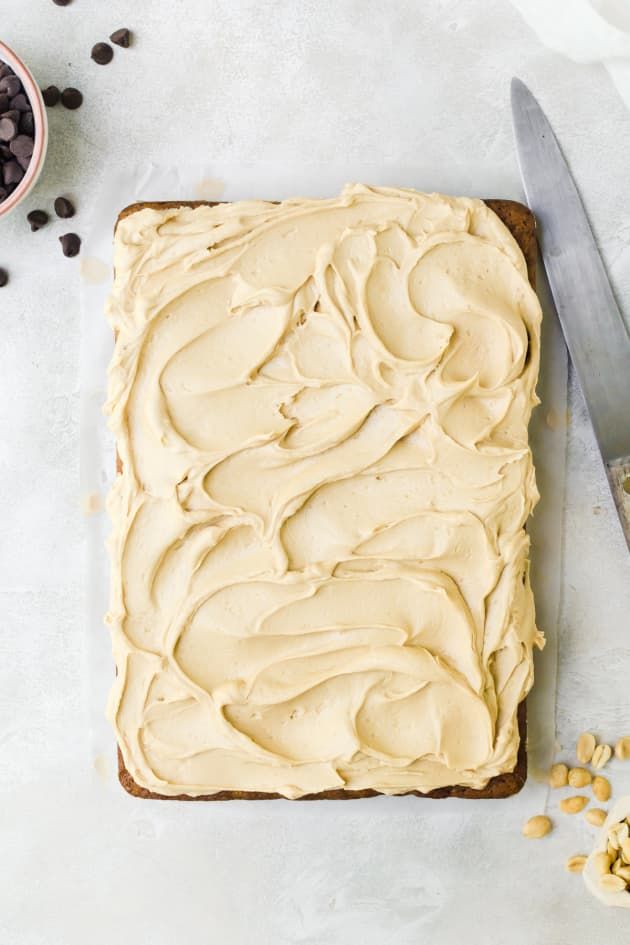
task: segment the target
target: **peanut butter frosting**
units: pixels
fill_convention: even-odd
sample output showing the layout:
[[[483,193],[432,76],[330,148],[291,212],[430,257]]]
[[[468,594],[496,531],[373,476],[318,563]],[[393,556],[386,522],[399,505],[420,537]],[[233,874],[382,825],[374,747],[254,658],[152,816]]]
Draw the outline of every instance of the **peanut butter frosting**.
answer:
[[[122,467],[110,496],[112,578],[110,624],[117,673],[108,709],[128,771],[139,785],[161,794],[209,795],[223,790],[275,792],[291,798],[332,789],[372,789],[389,794],[457,785],[482,788],[490,778],[515,768],[518,745],[517,707],[533,684],[533,646],[541,646],[528,575],[528,538],[524,526],[538,495],[526,428],[536,397],[541,313],[521,251],[504,224],[481,200],[351,184],[338,197],[140,210],[120,220],[115,239],[115,281],[107,312],[117,340],[109,374],[108,412]]]

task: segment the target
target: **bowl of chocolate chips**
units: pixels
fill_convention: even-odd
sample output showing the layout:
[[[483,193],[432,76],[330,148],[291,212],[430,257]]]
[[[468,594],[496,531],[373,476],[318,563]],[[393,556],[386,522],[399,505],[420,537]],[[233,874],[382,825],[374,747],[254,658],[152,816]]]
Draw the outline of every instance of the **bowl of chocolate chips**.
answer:
[[[34,187],[44,163],[48,139],[47,117],[41,92],[31,73],[17,55],[0,41],[0,218],[12,211]]]

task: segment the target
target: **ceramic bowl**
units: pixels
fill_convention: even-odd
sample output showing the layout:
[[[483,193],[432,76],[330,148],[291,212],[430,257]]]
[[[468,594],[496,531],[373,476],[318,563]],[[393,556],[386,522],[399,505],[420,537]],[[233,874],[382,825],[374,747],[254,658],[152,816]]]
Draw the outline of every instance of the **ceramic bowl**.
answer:
[[[14,210],[32,190],[38,179],[44,164],[48,142],[48,127],[46,111],[41,92],[33,76],[22,60],[7,46],[0,41],[0,61],[10,66],[22,83],[25,93],[29,100],[32,107],[34,120],[34,149],[30,163],[22,179],[16,188],[0,205],[0,220]]]

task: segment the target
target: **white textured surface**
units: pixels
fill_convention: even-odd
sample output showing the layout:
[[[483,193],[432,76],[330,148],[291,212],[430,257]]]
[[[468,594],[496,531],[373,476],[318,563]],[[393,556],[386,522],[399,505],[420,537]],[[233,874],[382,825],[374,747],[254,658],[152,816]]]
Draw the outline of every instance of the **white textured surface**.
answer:
[[[145,804],[101,787],[92,763],[84,704],[83,533],[78,472],[78,264],[61,256],[55,236],[71,227],[58,222],[32,235],[19,211],[0,227],[0,264],[11,270],[12,281],[0,294],[4,334],[0,458],[2,465],[0,572],[3,625],[0,637],[0,942],[12,945],[169,945],[190,939],[225,945],[344,945],[351,941],[396,945],[508,942],[512,945],[617,944],[629,940],[628,913],[600,907],[562,867],[566,855],[588,851],[588,831],[579,818],[559,818],[555,833],[540,843],[522,841],[513,802],[460,814],[400,803],[176,805]],[[64,192],[77,198],[79,233],[105,168],[123,168],[141,157],[167,163],[209,157],[319,163],[335,158],[447,165],[468,154],[515,174],[506,85],[514,72],[531,85],[555,125],[580,186],[620,300],[630,315],[630,210],[627,186],[630,116],[602,67],[572,64],[543,48],[511,6],[501,0],[469,2],[250,2],[198,0],[94,4],[79,0],[62,10],[48,0],[0,0],[1,36],[27,60],[41,83],[75,84],[85,92],[85,106],[76,113],[52,110],[50,160],[26,212]],[[627,675],[630,663],[630,567],[579,393],[572,388],[558,694],[558,739],[568,746],[586,725],[609,738],[630,727]],[[102,69],[89,61],[89,47],[121,24],[136,28],[138,43]]]
[[[511,0],[545,45],[579,63],[601,63],[607,69],[621,96],[630,108],[630,0],[555,0],[551,4],[546,0]]]

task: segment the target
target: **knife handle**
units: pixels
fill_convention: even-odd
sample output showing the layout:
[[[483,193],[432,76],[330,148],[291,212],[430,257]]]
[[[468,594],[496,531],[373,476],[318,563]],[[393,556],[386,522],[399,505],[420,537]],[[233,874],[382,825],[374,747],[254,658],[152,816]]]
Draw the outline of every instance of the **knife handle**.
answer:
[[[630,550],[630,456],[620,459],[606,462],[606,469],[611,490],[619,516],[626,541]]]

